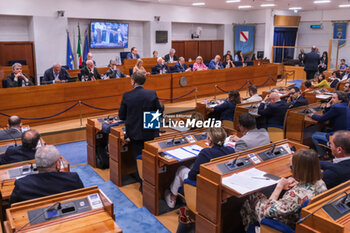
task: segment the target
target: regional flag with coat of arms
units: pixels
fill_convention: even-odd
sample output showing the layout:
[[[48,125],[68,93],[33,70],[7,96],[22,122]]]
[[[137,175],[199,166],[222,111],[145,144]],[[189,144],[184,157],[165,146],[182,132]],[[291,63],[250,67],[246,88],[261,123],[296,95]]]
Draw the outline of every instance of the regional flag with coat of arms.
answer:
[[[247,54],[252,52],[254,51],[255,37],[255,26],[253,25],[235,25],[234,29],[235,35],[235,51],[239,51],[238,50],[242,51],[243,54]]]

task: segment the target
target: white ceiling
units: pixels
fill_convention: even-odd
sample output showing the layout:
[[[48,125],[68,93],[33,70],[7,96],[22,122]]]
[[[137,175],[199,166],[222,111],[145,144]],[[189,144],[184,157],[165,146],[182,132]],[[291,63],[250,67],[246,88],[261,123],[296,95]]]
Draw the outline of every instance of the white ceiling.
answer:
[[[195,6],[198,7],[202,7],[222,9],[237,10],[239,5],[251,5],[253,8],[246,9],[238,9],[240,10],[257,10],[267,8],[259,5],[263,4],[273,3],[277,5],[274,7],[269,7],[278,10],[288,10],[289,7],[301,7],[303,9],[299,11],[308,10],[336,9],[340,9],[337,5],[344,4],[350,4],[350,0],[333,0],[329,3],[319,4],[314,4],[312,0],[242,0],[236,3],[226,3],[226,0],[128,0],[131,1],[146,2],[166,4],[175,5],[179,5],[192,6],[192,3],[199,2],[204,2],[206,6]],[[350,16],[350,7],[349,10],[349,18]]]

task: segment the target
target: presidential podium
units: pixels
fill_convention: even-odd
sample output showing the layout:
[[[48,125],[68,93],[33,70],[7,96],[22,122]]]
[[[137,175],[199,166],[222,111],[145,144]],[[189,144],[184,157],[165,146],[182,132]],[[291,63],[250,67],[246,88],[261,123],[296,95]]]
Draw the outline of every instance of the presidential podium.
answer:
[[[201,165],[200,169],[200,173],[197,177],[197,199],[196,232],[201,233],[203,232],[208,233],[235,232],[242,229],[239,211],[243,202],[249,194],[259,191],[272,193],[272,186],[242,194],[228,186],[223,184],[223,178],[229,177],[236,173],[244,171],[251,168],[256,168],[262,171],[278,177],[288,177],[293,174],[290,168],[291,162],[290,160],[292,156],[291,149],[303,149],[308,147],[298,143],[287,140],[283,140],[273,144],[269,144],[248,150],[225,156],[215,159],[208,163]]]
[[[57,233],[70,232],[93,233],[97,232],[112,233],[122,233],[121,229],[115,222],[115,216],[113,208],[113,203],[109,199],[97,186],[85,188],[57,194],[30,200],[13,204],[10,208],[6,210],[7,220],[4,224],[6,233],[12,233],[20,230],[20,232],[42,233],[53,232]]]

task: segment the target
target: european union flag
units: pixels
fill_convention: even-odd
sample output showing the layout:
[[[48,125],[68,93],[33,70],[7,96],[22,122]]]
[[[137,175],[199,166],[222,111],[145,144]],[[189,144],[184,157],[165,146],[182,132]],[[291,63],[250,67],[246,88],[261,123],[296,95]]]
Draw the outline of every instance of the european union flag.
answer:
[[[73,69],[74,59],[72,49],[71,47],[70,40],[68,32],[67,33],[67,55],[66,59],[67,65],[69,68],[69,69]]]
[[[255,31],[255,26],[253,25],[235,25],[234,30],[235,28],[235,51],[239,51],[238,50],[242,51],[243,55],[254,51],[254,47]]]
[[[87,55],[89,52],[89,46],[88,37],[88,33],[85,33],[85,39],[84,46],[83,57],[83,61],[86,61],[87,59]]]

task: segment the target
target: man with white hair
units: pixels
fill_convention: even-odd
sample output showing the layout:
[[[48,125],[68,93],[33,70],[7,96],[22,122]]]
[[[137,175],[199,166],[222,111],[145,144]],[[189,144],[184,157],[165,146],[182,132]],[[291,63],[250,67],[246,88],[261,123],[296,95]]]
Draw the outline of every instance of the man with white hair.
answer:
[[[210,61],[209,66],[209,70],[219,69],[223,69],[224,68],[220,61],[221,59],[222,58],[218,55],[216,55],[215,58]]]
[[[81,67],[80,65],[79,68],[83,68],[86,67],[86,62],[87,61],[90,60],[92,60],[95,67],[96,65],[95,59],[94,61],[93,59],[93,55],[90,51],[87,55],[87,56],[86,61],[85,60],[84,62],[83,60]]]
[[[65,68],[62,68],[60,64],[59,63],[55,63],[53,66],[45,71],[41,85],[42,84],[46,84],[63,83],[68,82],[69,79],[71,79],[71,77]]]
[[[98,71],[94,65],[93,61],[91,60],[87,60],[86,63],[86,67],[85,67],[82,69],[81,70],[82,81],[94,81],[98,79],[101,79],[100,75]]]
[[[12,66],[12,70],[13,72],[7,76],[7,87],[18,87],[31,86],[34,84],[30,80],[27,75],[22,73],[22,65],[19,63],[14,63]]]
[[[177,61],[178,60],[175,54],[176,50],[172,48],[171,48],[169,52],[169,54],[165,55],[164,58],[166,63],[172,63]]]
[[[264,100],[265,101],[262,101],[258,108],[258,114],[261,116],[266,118],[267,126],[268,127],[272,127],[283,128],[284,122],[284,118],[289,106],[286,102],[282,101],[281,100],[279,94],[276,92],[272,92],[272,93],[266,96]],[[268,104],[265,103],[268,102]]]
[[[169,71],[168,66],[167,66],[162,58],[163,57],[158,57],[157,62],[157,66],[156,64],[154,74],[162,74],[169,73]]]
[[[73,190],[83,188],[84,186],[77,173],[73,172],[60,172],[61,165],[60,154],[56,147],[52,145],[49,145],[38,148],[35,154],[36,167],[37,167],[39,174],[31,174],[19,179],[15,180],[15,187],[11,195],[10,200],[10,204],[14,203],[32,199],[51,195],[59,193]]]

